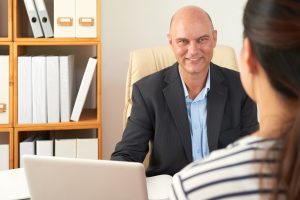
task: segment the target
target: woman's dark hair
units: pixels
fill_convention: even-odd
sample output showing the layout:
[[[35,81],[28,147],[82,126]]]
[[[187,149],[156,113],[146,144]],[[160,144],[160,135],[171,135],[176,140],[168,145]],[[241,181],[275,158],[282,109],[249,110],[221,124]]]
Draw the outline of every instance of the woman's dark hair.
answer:
[[[243,21],[244,27],[244,37],[249,39],[253,53],[262,66],[266,73],[271,84],[283,98],[296,103],[298,111],[295,117],[290,124],[286,124],[283,128],[283,132],[279,141],[284,145],[278,157],[278,166],[275,172],[277,176],[276,183],[274,187],[275,194],[275,198],[278,198],[279,187],[283,187],[286,191],[287,199],[300,199],[300,110],[299,112],[300,98],[300,0],[248,0],[244,13]]]

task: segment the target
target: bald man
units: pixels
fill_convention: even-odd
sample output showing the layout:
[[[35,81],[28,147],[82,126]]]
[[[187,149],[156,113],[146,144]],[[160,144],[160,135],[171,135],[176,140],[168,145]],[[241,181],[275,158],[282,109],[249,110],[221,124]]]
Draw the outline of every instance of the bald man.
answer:
[[[258,126],[256,105],[247,96],[241,84],[238,72],[233,71],[216,65],[211,61],[217,40],[217,32],[214,28],[210,16],[202,9],[195,6],[188,6],[180,9],[174,14],[171,20],[168,40],[177,60],[175,64],[140,80],[133,85],[132,97],[133,103],[131,113],[121,141],[117,144],[111,159],[136,162],[143,162],[149,150],[148,143],[152,142],[152,147],[149,164],[145,175],[150,176],[162,174],[174,175],[192,161],[200,160],[216,149],[224,148],[230,143],[241,137],[256,131]]]

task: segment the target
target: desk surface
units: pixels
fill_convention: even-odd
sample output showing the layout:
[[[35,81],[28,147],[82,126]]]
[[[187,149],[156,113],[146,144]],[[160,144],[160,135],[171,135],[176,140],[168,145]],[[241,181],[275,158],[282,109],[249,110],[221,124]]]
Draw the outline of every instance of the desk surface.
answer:
[[[0,199],[3,200],[13,199],[18,200],[30,200],[30,197],[27,183],[25,173],[23,167],[18,169],[14,169],[10,170],[0,171]],[[166,175],[162,175],[160,176],[147,178],[147,187],[149,200],[156,200],[154,199],[167,200],[168,198],[168,193],[171,183],[168,176]]]
[[[15,169],[3,171],[0,171],[0,199],[27,199],[30,197],[23,167],[18,169]]]

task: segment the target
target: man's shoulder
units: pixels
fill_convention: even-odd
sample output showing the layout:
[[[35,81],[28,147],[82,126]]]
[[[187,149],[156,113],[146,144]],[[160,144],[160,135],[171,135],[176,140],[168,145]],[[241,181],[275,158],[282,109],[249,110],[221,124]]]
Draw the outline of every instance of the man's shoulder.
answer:
[[[221,73],[222,75],[235,77],[239,77],[239,72],[232,69],[217,65],[218,64],[211,63],[211,68],[212,73]]]
[[[142,78],[135,83],[135,84],[140,86],[147,85],[153,85],[151,86],[162,83],[166,77],[172,75],[170,74],[174,74],[178,73],[178,64],[176,63],[172,65],[162,69],[158,71],[148,75]]]
[[[241,79],[240,81],[240,76],[239,72],[236,71],[228,68],[222,67],[213,63],[211,65],[211,73],[212,81],[225,81],[225,84],[230,86],[232,85],[236,88],[237,85],[240,85],[242,88]]]

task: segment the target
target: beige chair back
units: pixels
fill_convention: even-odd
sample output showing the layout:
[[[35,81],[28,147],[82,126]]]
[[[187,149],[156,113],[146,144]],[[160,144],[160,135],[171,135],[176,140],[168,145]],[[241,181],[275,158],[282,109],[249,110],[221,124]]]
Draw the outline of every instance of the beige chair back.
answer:
[[[123,116],[123,124],[125,128],[128,116],[130,115],[132,103],[131,96],[132,90],[132,86],[135,82],[144,77],[148,75],[158,71],[175,63],[176,59],[169,45],[164,45],[166,46],[162,46],[151,48],[140,49],[130,52],[129,62],[129,66],[127,74],[126,88],[125,99],[125,106]],[[214,51],[212,62],[218,65],[238,71],[236,55],[234,49],[228,46],[222,45],[217,45]]]

